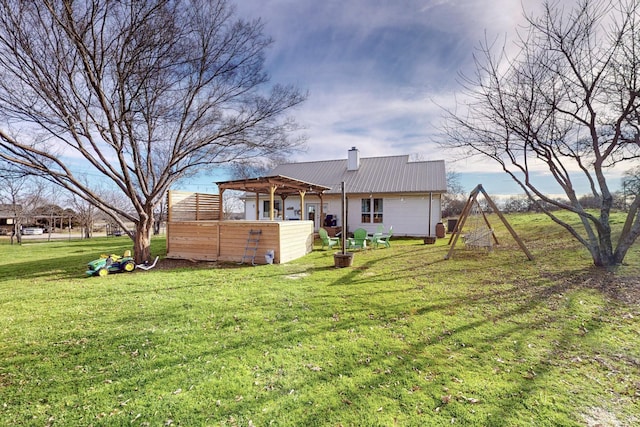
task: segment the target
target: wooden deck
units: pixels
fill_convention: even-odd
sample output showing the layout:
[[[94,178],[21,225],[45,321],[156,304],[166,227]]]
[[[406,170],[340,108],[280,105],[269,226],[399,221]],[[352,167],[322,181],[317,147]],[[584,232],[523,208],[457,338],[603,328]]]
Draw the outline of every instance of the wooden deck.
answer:
[[[301,257],[313,251],[313,221],[230,221],[201,220],[197,221],[169,221],[167,225],[167,258],[189,259],[207,261],[240,262],[245,252],[249,230],[261,230],[260,240],[257,249],[255,259],[255,264],[266,264],[265,255],[268,250],[275,250],[274,263],[284,263]]]

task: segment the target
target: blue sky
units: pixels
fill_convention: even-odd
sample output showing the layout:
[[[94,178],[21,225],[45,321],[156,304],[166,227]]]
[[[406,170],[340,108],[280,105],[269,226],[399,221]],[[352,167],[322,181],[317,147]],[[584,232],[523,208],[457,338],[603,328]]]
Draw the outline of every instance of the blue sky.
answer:
[[[494,164],[458,160],[435,143],[442,112],[438,105],[452,106],[460,90],[459,73],[473,73],[473,52],[483,37],[512,37],[516,28],[523,22],[522,10],[534,11],[540,6],[541,0],[304,0],[236,0],[238,16],[249,19],[260,18],[264,23],[266,33],[274,38],[274,43],[268,52],[266,67],[274,82],[292,84],[309,91],[309,99],[292,114],[303,127],[308,140],[308,150],[294,157],[291,161],[307,161],[346,158],[349,147],[357,146],[362,157],[410,154],[424,160],[446,159],[448,168],[457,171],[467,192],[480,182],[492,194],[522,193]],[[549,185],[547,192],[553,193],[558,190]]]

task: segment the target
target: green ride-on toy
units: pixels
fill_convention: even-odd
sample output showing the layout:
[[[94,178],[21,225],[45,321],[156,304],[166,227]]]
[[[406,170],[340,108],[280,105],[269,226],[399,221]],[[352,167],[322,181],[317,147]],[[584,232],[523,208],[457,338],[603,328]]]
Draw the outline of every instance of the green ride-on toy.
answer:
[[[134,260],[131,256],[130,251],[126,250],[122,257],[116,254],[106,255],[101,255],[100,258],[88,263],[88,269],[86,272],[87,276],[98,276],[102,277],[111,273],[128,272],[134,271],[136,267]]]

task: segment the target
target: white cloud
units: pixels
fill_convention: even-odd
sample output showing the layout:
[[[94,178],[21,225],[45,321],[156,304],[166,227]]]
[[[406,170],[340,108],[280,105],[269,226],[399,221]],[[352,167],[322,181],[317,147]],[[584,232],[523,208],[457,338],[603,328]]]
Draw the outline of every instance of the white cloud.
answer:
[[[431,141],[442,113],[433,100],[437,99],[439,105],[449,105],[458,86],[457,72],[470,70],[473,48],[484,35],[484,29],[491,27],[494,32],[503,32],[513,25],[520,13],[520,3],[512,0],[492,1],[428,1],[408,0],[392,2],[377,0],[360,0],[319,2],[308,0],[244,0],[237,5],[242,16],[263,17],[267,32],[276,39],[267,63],[275,81],[293,83],[310,92],[310,98],[297,114],[298,120],[306,127],[309,138],[309,151],[304,158],[342,158],[350,146],[359,145],[363,155],[382,155],[420,153],[426,158],[433,158],[435,149]]]
[[[454,107],[456,94],[460,92],[459,73],[473,73],[473,51],[485,37],[502,42],[503,36],[512,41],[524,21],[522,11],[538,13],[543,3],[538,0],[330,0],[320,2],[313,0],[241,0],[238,5],[240,15],[264,18],[266,32],[274,37],[275,43],[269,53],[267,64],[274,81],[294,84],[309,90],[310,98],[296,113],[296,118],[305,127],[308,138],[308,151],[292,160],[300,161],[345,158],[347,150],[356,145],[364,157],[418,153],[424,159],[444,158],[451,168],[466,173],[502,172],[498,166],[485,160],[458,160],[459,156],[434,144],[443,113],[440,107]],[[559,4],[574,5],[576,0],[560,0]]]

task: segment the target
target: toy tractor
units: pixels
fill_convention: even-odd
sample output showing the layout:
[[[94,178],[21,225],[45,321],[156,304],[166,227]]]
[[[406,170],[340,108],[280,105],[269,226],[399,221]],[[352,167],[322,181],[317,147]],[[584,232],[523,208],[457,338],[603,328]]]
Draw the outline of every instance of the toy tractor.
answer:
[[[134,260],[131,256],[130,251],[125,251],[125,253],[121,256],[115,254],[107,255],[101,255],[100,258],[88,263],[88,269],[86,272],[87,276],[98,276],[102,277],[111,273],[128,272],[134,271],[136,267]]]

